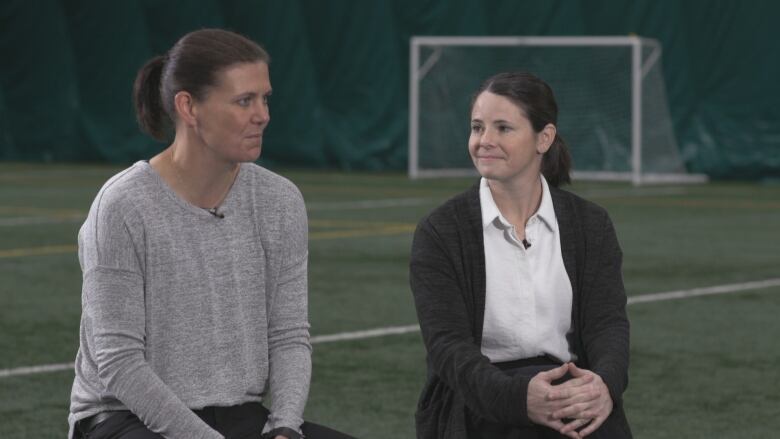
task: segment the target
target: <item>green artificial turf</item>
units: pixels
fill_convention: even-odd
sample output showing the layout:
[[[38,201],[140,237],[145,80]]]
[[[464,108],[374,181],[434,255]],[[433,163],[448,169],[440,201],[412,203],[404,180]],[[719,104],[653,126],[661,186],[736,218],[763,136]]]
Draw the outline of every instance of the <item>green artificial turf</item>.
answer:
[[[780,403],[780,344],[775,341],[780,329],[780,286],[738,293],[631,305],[629,311],[632,327],[630,385],[625,397],[626,410],[636,438],[718,438],[775,437],[780,427],[776,414]],[[417,323],[406,273],[412,232],[419,219],[447,198],[471,185],[475,179],[410,180],[401,174],[280,171],[301,187],[310,213],[310,316],[313,336]],[[780,186],[742,183],[714,183],[692,186],[653,186],[634,188],[624,184],[578,183],[570,189],[607,208],[615,224],[624,253],[624,275],[628,296],[780,278]],[[0,369],[72,362],[78,345],[81,277],[74,248],[79,226],[100,186],[117,168],[89,166],[0,164],[0,353]],[[312,388],[306,411],[307,419],[341,429],[361,438],[413,438],[413,409],[425,376],[425,353],[418,332],[357,340],[314,344]],[[0,438],[64,438],[72,370],[0,378]]]

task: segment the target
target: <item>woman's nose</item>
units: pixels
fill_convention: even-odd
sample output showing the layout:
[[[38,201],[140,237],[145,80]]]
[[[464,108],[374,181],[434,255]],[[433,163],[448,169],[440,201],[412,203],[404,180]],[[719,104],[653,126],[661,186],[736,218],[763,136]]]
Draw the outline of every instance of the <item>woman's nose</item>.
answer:
[[[479,139],[479,144],[481,147],[485,147],[489,148],[494,146],[494,137],[492,131],[488,129],[484,129]]]
[[[253,115],[253,122],[260,124],[265,124],[269,122],[270,118],[270,112],[267,104],[262,102],[256,106],[256,109]]]

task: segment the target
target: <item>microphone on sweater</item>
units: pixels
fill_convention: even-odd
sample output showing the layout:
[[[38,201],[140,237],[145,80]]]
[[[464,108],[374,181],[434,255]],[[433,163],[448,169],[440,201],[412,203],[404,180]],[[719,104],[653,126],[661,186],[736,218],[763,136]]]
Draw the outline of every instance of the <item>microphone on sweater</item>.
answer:
[[[206,209],[209,213],[217,218],[222,219],[225,217],[224,213],[222,213],[218,212],[217,207],[212,208]]]
[[[531,247],[531,243],[526,239],[524,238],[522,241],[522,243],[525,249],[527,249]]]

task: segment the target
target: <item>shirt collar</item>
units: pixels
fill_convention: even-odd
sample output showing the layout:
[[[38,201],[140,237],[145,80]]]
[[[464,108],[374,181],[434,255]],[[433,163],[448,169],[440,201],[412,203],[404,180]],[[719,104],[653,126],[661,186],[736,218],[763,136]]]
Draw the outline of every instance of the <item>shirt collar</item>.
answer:
[[[557,223],[551,193],[547,182],[543,175],[540,175],[542,186],[542,198],[539,209],[537,210],[536,214],[551,231],[555,231],[557,228]]]
[[[508,222],[504,219],[496,205],[486,179],[483,177],[480,182],[480,202],[482,214],[482,221],[483,229],[486,228],[497,219],[502,223],[506,223]]]
[[[482,221],[483,229],[496,222],[496,219],[504,228],[512,226],[503,216],[496,205],[486,179],[483,177],[480,181],[480,202],[482,214]],[[534,215],[539,217],[546,226],[553,232],[557,227],[557,224],[549,186],[544,177],[540,175],[542,186],[542,197],[540,205],[537,211]]]

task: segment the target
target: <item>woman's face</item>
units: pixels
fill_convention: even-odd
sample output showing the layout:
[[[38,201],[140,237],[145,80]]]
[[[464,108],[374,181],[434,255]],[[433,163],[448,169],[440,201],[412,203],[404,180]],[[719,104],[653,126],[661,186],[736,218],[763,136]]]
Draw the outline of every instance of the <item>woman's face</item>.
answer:
[[[472,108],[470,137],[469,138],[469,152],[475,166],[484,178],[507,182],[523,176],[538,176],[541,168],[542,154],[547,151],[552,141],[548,132],[536,133],[522,109],[505,97],[486,91],[478,96]],[[554,130],[551,135],[554,139]]]
[[[252,162],[258,159],[261,153],[263,133],[270,120],[268,104],[271,88],[267,63],[262,62],[242,63],[231,66],[218,73],[216,85],[208,89],[205,99],[195,102],[193,106],[193,114],[196,120],[195,129],[203,142],[217,157],[230,162]]]

